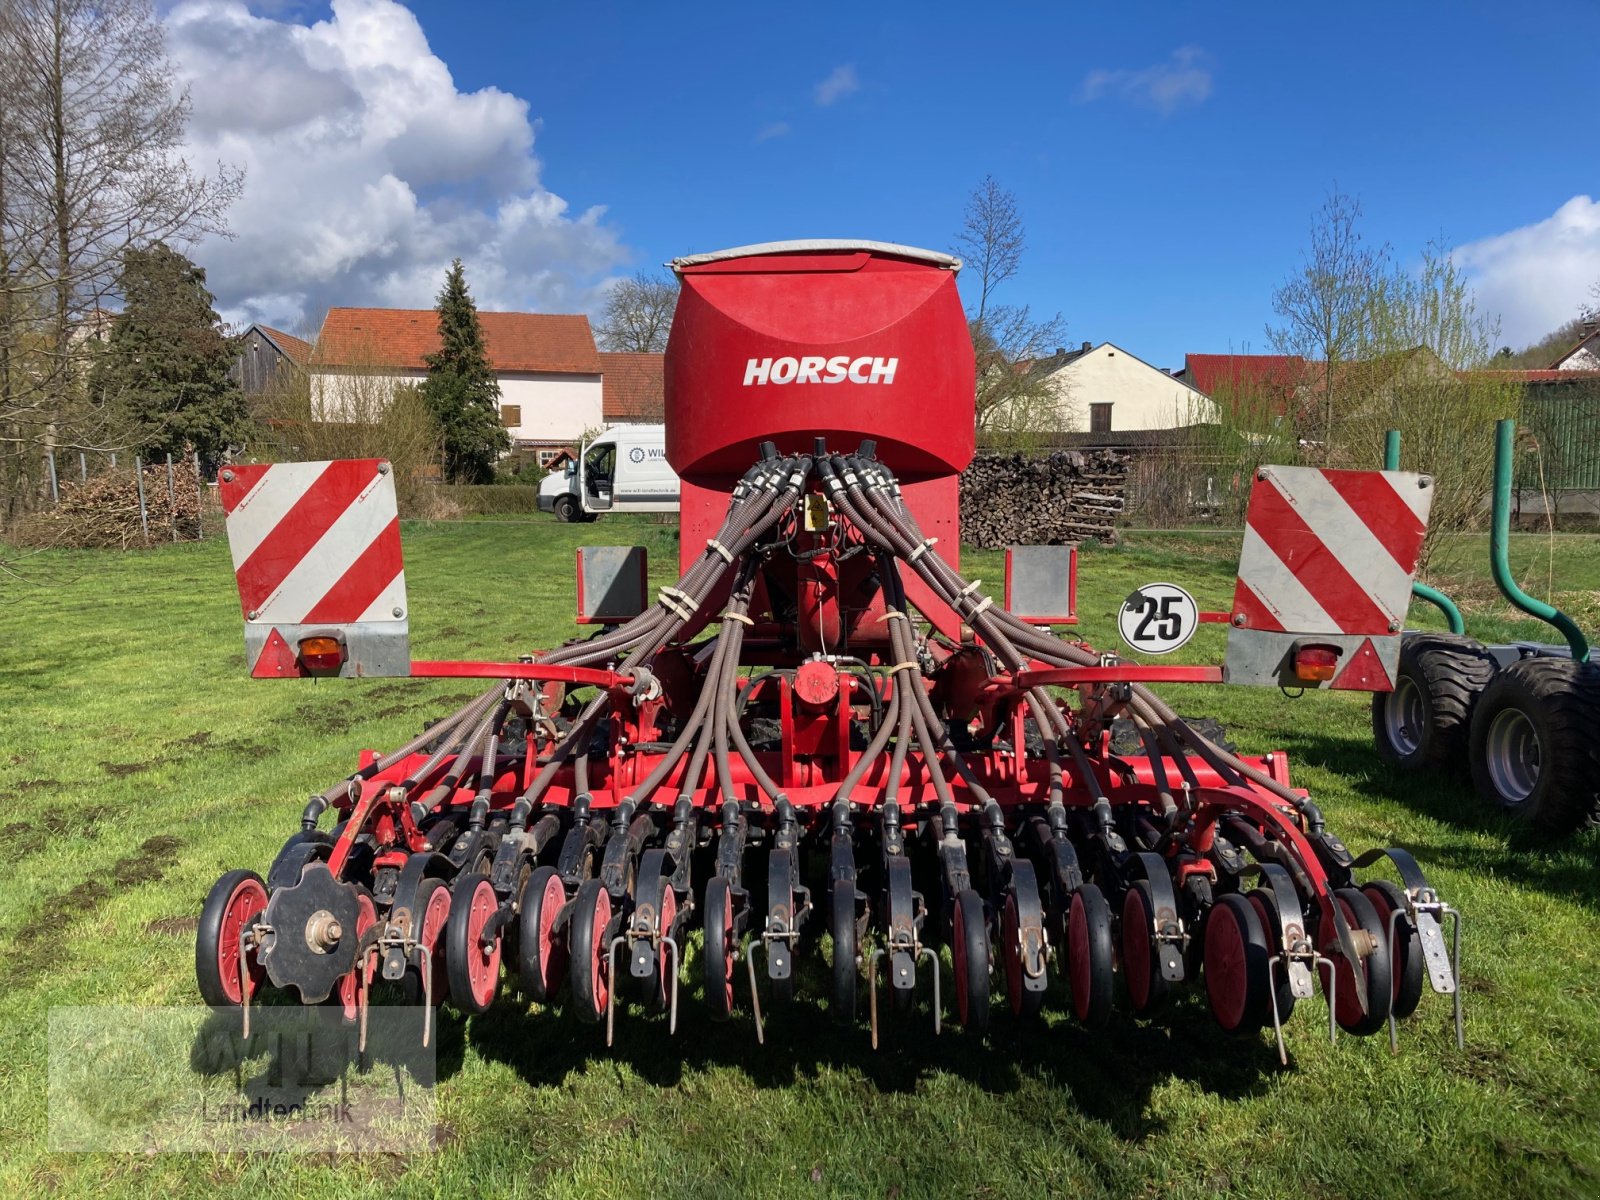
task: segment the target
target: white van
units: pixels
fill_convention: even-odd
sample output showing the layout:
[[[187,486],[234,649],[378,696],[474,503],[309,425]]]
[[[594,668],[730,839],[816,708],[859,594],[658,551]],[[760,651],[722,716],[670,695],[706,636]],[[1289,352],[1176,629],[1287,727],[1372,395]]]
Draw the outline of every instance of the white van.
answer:
[[[568,461],[563,471],[552,472],[539,484],[539,510],[553,513],[563,522],[595,520],[602,512],[676,512],[679,507],[679,479],[665,460],[664,424],[620,425],[606,430],[584,446],[576,462]]]

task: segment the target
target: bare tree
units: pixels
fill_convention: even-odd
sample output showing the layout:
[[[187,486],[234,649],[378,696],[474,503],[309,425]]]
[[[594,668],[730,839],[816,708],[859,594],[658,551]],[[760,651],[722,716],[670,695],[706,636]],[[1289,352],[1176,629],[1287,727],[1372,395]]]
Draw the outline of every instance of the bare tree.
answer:
[[[978,281],[977,304],[969,313],[973,321],[984,322],[992,292],[1017,273],[1026,243],[1025,233],[1014,193],[1002,187],[992,176],[986,175],[970,194],[965,208],[962,228],[955,238],[955,247],[966,268]]]
[[[1479,312],[1467,279],[1442,242],[1427,245],[1415,270],[1392,273],[1376,291],[1365,320],[1356,363],[1347,368],[1342,410],[1336,415],[1334,441],[1346,466],[1370,466],[1377,460],[1386,429],[1401,430],[1404,466],[1433,475],[1434,483],[1428,532],[1423,545],[1422,563],[1440,563],[1439,551],[1456,534],[1478,525],[1490,486],[1493,458],[1492,424],[1498,418],[1517,415],[1524,391],[1516,377],[1488,370],[1500,336],[1499,321]]]
[[[1390,276],[1390,253],[1387,245],[1374,247],[1365,242],[1359,228],[1362,211],[1357,199],[1335,189],[1314,218],[1302,266],[1273,293],[1272,308],[1283,324],[1266,328],[1269,345],[1279,354],[1298,355],[1315,364],[1311,398],[1300,420],[1304,440],[1320,444],[1324,461],[1332,449],[1345,365],[1356,360],[1367,338],[1372,312]]]
[[[178,88],[165,52],[163,31],[148,0],[0,0],[0,61],[14,81],[8,89],[3,138],[5,193],[0,206],[0,265],[6,289],[0,322],[8,322],[13,353],[25,349],[31,360],[23,370],[11,370],[1,401],[0,436],[8,450],[6,477],[0,480],[13,504],[25,496],[36,455],[53,447],[102,448],[114,439],[107,412],[90,402],[83,387],[86,334],[113,291],[124,252],[161,240],[180,244],[206,233],[226,234],[222,216],[242,186],[242,173],[219,166],[214,175],[197,174],[179,154],[189,111],[188,94]]]
[[[995,289],[1016,275],[1027,240],[1014,194],[987,175],[970,193],[953,247],[962,258],[967,278],[977,280],[977,296],[969,301],[967,311],[970,332],[977,361],[975,415],[978,432],[985,442],[1031,450],[1044,434],[1071,429],[1077,421],[1063,376],[1040,368],[1064,339],[1065,324],[1059,314],[1036,321],[1029,307],[994,304]]]
[[[641,272],[621,281],[609,291],[601,316],[598,332],[602,350],[636,352],[664,352],[680,289],[675,280],[663,272]]]

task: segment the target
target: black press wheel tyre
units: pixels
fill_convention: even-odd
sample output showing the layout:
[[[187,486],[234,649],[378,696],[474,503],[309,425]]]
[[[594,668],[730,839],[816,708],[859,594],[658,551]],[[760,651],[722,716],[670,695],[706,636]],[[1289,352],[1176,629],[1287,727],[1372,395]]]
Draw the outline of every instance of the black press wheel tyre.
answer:
[[[1151,1012],[1159,1006],[1167,991],[1167,983],[1161,971],[1155,932],[1155,907],[1150,886],[1146,880],[1137,880],[1126,891],[1122,908],[1121,935],[1122,968],[1130,1004],[1135,1013],[1142,1016]]]
[[[1204,949],[1203,972],[1209,1006],[1215,1021],[1227,1033],[1255,1034],[1270,1017],[1269,944],[1257,911],[1247,897],[1233,892],[1220,897],[1205,916],[1203,936]]]
[[[1072,1011],[1078,1020],[1090,1029],[1105,1027],[1112,1009],[1114,982],[1114,956],[1110,907],[1099,887],[1089,882],[1073,892],[1067,918],[1066,931],[1067,971],[1070,984]]]
[[[205,1004],[212,1007],[238,1006],[244,1003],[246,983],[252,997],[259,991],[265,979],[265,969],[254,961],[253,952],[246,951],[245,970],[241,972],[241,935],[267,907],[268,894],[261,877],[252,871],[239,869],[228,872],[217,881],[204,902],[198,924],[196,940],[196,974],[198,989]]]
[[[1394,993],[1386,929],[1370,899],[1357,888],[1340,888],[1332,894],[1352,932],[1368,934],[1372,951],[1363,959],[1367,1010],[1364,1014],[1355,989],[1359,984],[1333,930],[1325,930],[1322,937],[1322,953],[1333,962],[1336,976],[1335,1016],[1340,1028],[1359,1036],[1369,1036],[1383,1029],[1391,1012]],[[1325,992],[1327,987],[1327,970],[1322,968]]]
[[[555,868],[546,866],[533,871],[524,884],[521,894],[517,946],[518,972],[524,992],[535,1002],[548,1003],[559,989],[566,963],[565,940],[557,934],[556,924],[566,902],[565,888]]]
[[[553,511],[557,520],[564,523],[571,523],[581,520],[582,516],[575,498],[569,495],[563,495],[556,499],[553,506]]]
[[[579,1018],[588,1023],[598,1023],[606,1014],[609,997],[609,950],[607,931],[612,915],[611,899],[602,881],[591,878],[581,886],[574,900],[568,935],[568,943],[571,960],[571,983],[573,1007]]]
[[[1394,691],[1372,695],[1371,718],[1375,746],[1381,758],[1408,771],[1458,766],[1464,758],[1474,705],[1495,672],[1493,661],[1480,642],[1460,635],[1411,634],[1403,639]]]
[[[987,933],[987,924],[982,899],[975,890],[968,888],[958,894],[953,905],[951,928],[951,949],[958,1022],[969,1032],[980,1035],[988,1028],[990,1011],[990,951]]]
[[[488,1010],[499,990],[503,941],[497,932],[486,946],[482,935],[500,904],[488,876],[471,872],[457,877],[452,886],[445,938],[445,953],[449,992],[456,1007],[466,1014],[480,1014]]]
[[[1484,800],[1545,836],[1561,836],[1600,822],[1600,666],[1556,658],[1525,658],[1497,672],[1478,702],[1472,720],[1469,756],[1474,785]]]
[[[730,1018],[733,1006],[735,953],[732,890],[727,878],[715,874],[707,880],[704,897],[704,945],[703,956],[705,995],[712,1019],[724,1022]]]
[[[855,887],[850,881],[835,881],[830,899],[830,931],[832,942],[831,997],[830,1009],[835,1023],[842,1025],[854,1024],[859,977]]]
[[[1394,912],[1401,913],[1394,925],[1394,935],[1389,944],[1394,993],[1392,1007],[1395,1018],[1403,1019],[1411,1015],[1419,1004],[1423,989],[1424,960],[1420,936],[1407,911],[1406,896],[1399,886],[1387,880],[1379,880],[1363,884],[1360,889],[1371,902],[1388,937]]]

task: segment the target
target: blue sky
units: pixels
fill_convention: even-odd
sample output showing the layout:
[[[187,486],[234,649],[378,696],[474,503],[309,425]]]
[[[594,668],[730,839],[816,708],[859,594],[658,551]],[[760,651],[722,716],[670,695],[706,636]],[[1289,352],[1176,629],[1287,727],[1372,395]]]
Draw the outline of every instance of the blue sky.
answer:
[[[1018,196],[1030,240],[1021,273],[1000,298],[1064,316],[1068,342],[1111,340],[1160,366],[1179,366],[1184,352],[1263,348],[1271,289],[1297,264],[1312,213],[1335,184],[1362,200],[1368,235],[1409,259],[1432,237],[1465,249],[1486,306],[1502,312],[1506,341],[1521,345],[1572,314],[1600,272],[1600,204],[1600,171],[1582,115],[1592,110],[1600,31],[1593,3],[1532,7],[1384,5],[857,5],[413,4],[422,38],[386,34],[405,20],[388,0],[344,0],[330,9],[256,9],[256,35],[323,22],[323,49],[305,55],[325,75],[331,43],[370,115],[378,79],[360,48],[381,45],[394,70],[434,56],[428,86],[454,89],[422,148],[450,160],[453,129],[468,148],[486,111],[482,153],[461,152],[460,174],[412,167],[420,152],[352,164],[372,211],[424,213],[426,232],[409,238],[402,220],[391,236],[427,244],[414,262],[390,244],[368,263],[358,228],[349,233],[349,269],[300,292],[281,279],[252,288],[249,224],[212,269],[212,285],[236,313],[286,321],[272,306],[398,302],[436,276],[429,257],[460,251],[491,305],[591,307],[609,278],[687,252],[788,237],[859,236],[948,249],[968,191],[988,172]],[[201,30],[228,17],[225,0],[194,0],[172,12],[179,63],[202,54]],[[206,152],[239,145],[252,158],[287,125],[202,122]],[[539,239],[507,235],[503,213],[519,197],[539,215]],[[317,185],[344,187],[332,162],[309,171],[297,203],[314,211]],[[519,100],[533,146],[520,145],[512,103]],[[468,220],[474,207],[503,215],[495,229]],[[411,192],[385,209],[383,178]]]

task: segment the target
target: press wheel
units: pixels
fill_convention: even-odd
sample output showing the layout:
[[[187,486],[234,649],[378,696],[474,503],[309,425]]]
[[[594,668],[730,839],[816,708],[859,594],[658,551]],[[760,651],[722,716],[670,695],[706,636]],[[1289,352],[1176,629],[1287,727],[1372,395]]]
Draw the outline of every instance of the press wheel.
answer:
[[[1091,1029],[1103,1028],[1111,1014],[1114,985],[1114,955],[1110,907],[1099,887],[1091,883],[1083,885],[1072,893],[1067,916],[1065,935],[1072,1010],[1078,1020]]]
[[[222,876],[213,887],[204,902],[198,924],[196,940],[196,977],[199,992],[205,1004],[214,1008],[243,1005],[245,992],[240,970],[240,936],[267,907],[267,891],[260,876],[250,870],[233,870]],[[266,977],[265,969],[256,963],[252,951],[246,951],[248,991],[252,998],[258,993]]]
[[[733,1006],[735,951],[732,890],[727,878],[716,874],[707,881],[704,898],[704,948],[703,953],[705,993],[712,1019],[725,1022],[731,1015]]]
[[[590,879],[581,886],[574,900],[569,927],[568,945],[571,956],[571,981],[573,1005],[579,1019],[589,1023],[598,1023],[606,1013],[610,987],[607,934],[612,912],[611,897],[600,879]]]
[[[981,1034],[988,1028],[990,1011],[990,951],[983,901],[975,890],[968,888],[956,895],[952,910],[951,947],[957,1019],[970,1033]]]

